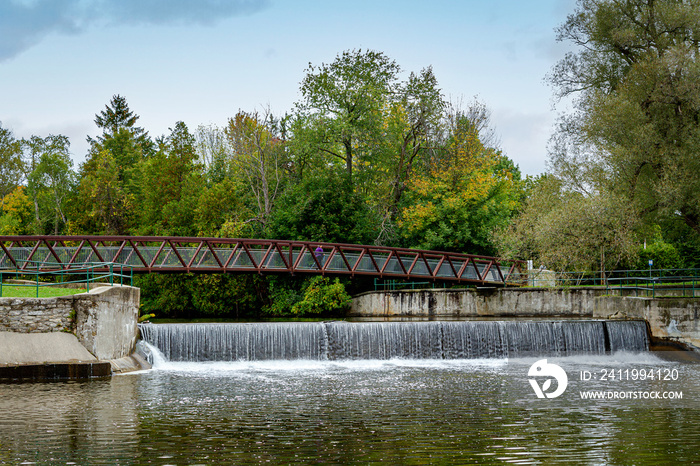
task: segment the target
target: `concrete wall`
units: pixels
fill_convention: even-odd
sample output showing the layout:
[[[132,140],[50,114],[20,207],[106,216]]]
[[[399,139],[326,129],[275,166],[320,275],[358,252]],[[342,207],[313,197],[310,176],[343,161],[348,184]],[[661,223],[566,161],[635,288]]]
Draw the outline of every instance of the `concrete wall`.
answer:
[[[115,359],[129,356],[134,350],[138,336],[137,324],[138,320],[140,296],[140,289],[127,286],[113,286],[111,287],[101,287],[82,295],[83,299],[76,299],[74,304],[76,312],[75,323],[75,333],[79,341],[93,354],[100,360]]]
[[[492,316],[508,317],[513,316],[592,317],[595,307],[595,298],[603,293],[604,289],[581,288],[577,289],[504,289],[487,288],[483,289],[448,289],[368,292],[357,296],[353,299],[350,316],[383,317],[469,317]]]
[[[646,319],[654,337],[676,341],[700,349],[700,300],[691,298],[645,298],[613,296],[604,288],[587,288],[551,289],[449,289],[367,292],[354,298],[349,316],[364,317],[398,317],[459,318],[482,317],[566,317],[620,319]]]
[[[594,317],[598,318],[615,319],[639,318],[644,319],[648,322],[653,336],[677,341],[700,348],[700,300],[689,298],[666,298],[662,299],[621,297],[603,297],[596,299]]]
[[[81,343],[98,359],[114,359],[128,356],[133,351],[137,337],[137,326],[140,292],[139,288],[114,286],[94,289],[88,293],[52,298],[0,298],[0,331],[24,333],[73,332]]]

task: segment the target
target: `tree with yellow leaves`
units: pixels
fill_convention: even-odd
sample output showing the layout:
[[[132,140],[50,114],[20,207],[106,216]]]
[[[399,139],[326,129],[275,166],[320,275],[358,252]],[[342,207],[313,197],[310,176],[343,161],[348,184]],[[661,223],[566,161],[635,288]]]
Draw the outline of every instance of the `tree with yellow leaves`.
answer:
[[[409,203],[402,209],[398,225],[406,246],[427,249],[454,251],[478,254],[491,254],[495,252],[491,233],[507,223],[520,204],[521,197],[520,174],[518,168],[496,148],[484,145],[480,137],[488,128],[488,113],[482,105],[477,104],[467,112],[455,111],[448,115],[444,138],[437,149],[431,152],[410,182],[407,196]]]

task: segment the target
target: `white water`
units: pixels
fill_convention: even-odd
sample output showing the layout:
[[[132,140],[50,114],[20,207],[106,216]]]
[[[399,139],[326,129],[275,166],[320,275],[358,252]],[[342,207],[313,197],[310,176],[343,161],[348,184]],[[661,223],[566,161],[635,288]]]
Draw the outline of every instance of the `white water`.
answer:
[[[333,361],[337,363],[358,360],[409,361],[422,360],[496,360],[509,358],[536,357],[541,355],[560,356],[603,354],[619,351],[639,352],[647,350],[648,342],[645,323],[640,321],[605,322],[601,321],[476,321],[438,322],[371,322],[367,323],[325,322],[304,323],[150,324],[140,326],[143,338],[161,351],[166,361],[207,362],[238,361],[247,364],[254,361],[293,367],[301,361],[305,364]]]

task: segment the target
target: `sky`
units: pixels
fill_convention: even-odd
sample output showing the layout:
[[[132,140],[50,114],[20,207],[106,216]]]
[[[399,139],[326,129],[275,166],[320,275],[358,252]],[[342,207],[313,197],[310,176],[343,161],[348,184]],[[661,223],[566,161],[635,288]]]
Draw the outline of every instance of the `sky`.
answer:
[[[0,123],[18,138],[62,133],[70,138],[75,169],[84,161],[89,147],[86,138],[100,133],[93,120],[116,93],[126,97],[129,107],[141,117],[137,123],[155,137],[168,133],[177,121],[184,121],[193,133],[199,124],[222,126],[239,111],[270,111],[280,117],[300,100],[299,85],[309,64],[331,63],[342,51],[356,49],[380,51],[400,64],[403,78],[430,65],[447,100],[466,106],[476,98],[491,110],[493,126],[505,154],[519,166],[523,174],[536,175],[546,171],[547,145],[560,109],[544,77],[566,53],[566,46],[557,42],[554,29],[574,10],[575,0],[81,0],[0,0]]]

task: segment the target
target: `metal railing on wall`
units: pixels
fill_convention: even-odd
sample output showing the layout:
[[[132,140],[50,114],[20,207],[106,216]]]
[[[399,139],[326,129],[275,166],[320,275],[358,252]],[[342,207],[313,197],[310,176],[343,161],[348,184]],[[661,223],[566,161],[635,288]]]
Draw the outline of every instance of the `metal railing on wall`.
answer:
[[[597,287],[604,287],[607,291],[629,295],[654,297],[659,296],[700,297],[700,269],[650,269],[602,271],[560,271],[538,270],[529,270],[529,286],[539,288]]]
[[[608,280],[607,291],[616,291],[621,295],[625,294],[630,295],[648,297],[700,297],[700,278],[696,275],[691,276],[643,277],[626,277],[612,278]]]
[[[35,288],[37,297],[39,297],[40,288],[47,287],[57,287],[75,285],[83,285],[88,292],[98,284],[121,285],[133,286],[133,267],[128,265],[106,262],[97,262],[85,263],[78,265],[58,266],[54,269],[47,269],[46,264],[38,261],[24,261],[21,268],[7,269],[0,269],[0,297],[3,297],[3,288],[9,286]],[[5,280],[13,280],[13,282],[5,284]]]
[[[439,283],[427,281],[411,281],[389,280],[374,278],[374,287],[375,291],[387,291],[423,289],[447,288],[447,283],[443,282]]]

